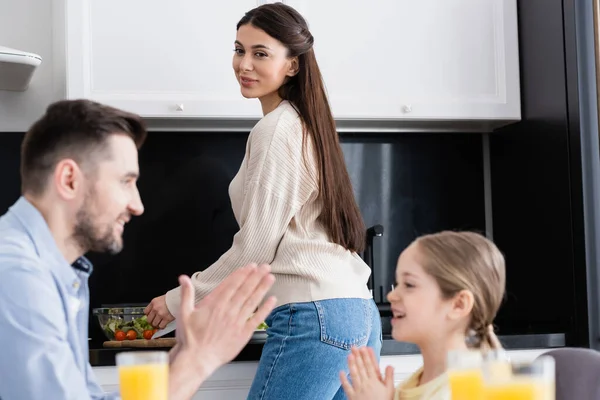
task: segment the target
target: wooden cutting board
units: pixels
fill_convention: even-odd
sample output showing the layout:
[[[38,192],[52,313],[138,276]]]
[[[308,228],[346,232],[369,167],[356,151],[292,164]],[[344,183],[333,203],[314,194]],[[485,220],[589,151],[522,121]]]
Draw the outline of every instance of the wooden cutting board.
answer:
[[[130,340],[116,341],[105,341],[103,344],[104,347],[111,348],[155,348],[160,347],[162,348],[175,346],[176,342],[176,338],[158,338],[156,339],[147,340],[143,339]]]

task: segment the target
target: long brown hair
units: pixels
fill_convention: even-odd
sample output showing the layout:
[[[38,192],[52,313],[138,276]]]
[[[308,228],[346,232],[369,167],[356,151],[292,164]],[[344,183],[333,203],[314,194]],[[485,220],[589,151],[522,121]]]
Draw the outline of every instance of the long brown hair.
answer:
[[[335,123],[326,94],[321,73],[313,49],[314,40],[305,20],[295,9],[282,3],[271,3],[262,5],[247,12],[237,25],[237,29],[248,24],[262,30],[283,44],[288,50],[288,57],[298,57],[299,70],[297,74],[286,81],[279,90],[279,94],[282,99],[287,100],[295,107],[302,120],[304,128],[304,144],[308,135],[312,140],[319,173],[319,195],[323,203],[323,210],[319,218],[324,225],[331,240],[349,250],[359,252],[364,249],[366,232],[364,222],[355,198],[352,185],[341,148]]]
[[[463,290],[468,290],[473,294],[474,300],[468,332],[464,332],[468,339],[474,339],[471,344],[475,347],[496,348],[501,346],[494,332],[492,324],[502,302],[505,290],[505,258],[495,244],[483,236],[473,232],[462,232],[444,231],[439,233],[426,235],[417,238],[416,243],[420,259],[420,263],[428,274],[434,277],[445,299],[450,299]]]

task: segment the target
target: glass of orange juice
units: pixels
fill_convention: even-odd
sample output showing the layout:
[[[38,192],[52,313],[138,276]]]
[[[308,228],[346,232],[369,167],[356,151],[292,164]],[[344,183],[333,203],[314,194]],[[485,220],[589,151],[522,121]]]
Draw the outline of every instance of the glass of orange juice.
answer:
[[[116,355],[116,362],[119,375],[120,393],[122,400],[167,400],[168,396],[168,390],[169,360],[168,353],[163,351],[134,351],[132,352],[121,352]]]
[[[483,400],[483,379],[482,366],[483,360],[482,353],[477,350],[457,350],[448,352],[447,361],[447,368],[452,400]]]
[[[483,369],[484,379],[506,379],[512,376],[512,365],[507,351],[503,349],[489,349],[484,354]]]
[[[485,400],[555,400],[555,371],[554,358],[545,356],[547,357],[541,357],[531,362],[510,362],[510,374],[490,374],[489,370],[485,370],[484,379]]]

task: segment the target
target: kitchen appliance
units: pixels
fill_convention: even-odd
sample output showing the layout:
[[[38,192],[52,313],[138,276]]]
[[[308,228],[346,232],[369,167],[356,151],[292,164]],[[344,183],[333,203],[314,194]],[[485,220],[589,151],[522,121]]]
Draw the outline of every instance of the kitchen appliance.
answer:
[[[387,290],[390,285],[386,285],[385,278],[377,266],[374,254],[376,253],[374,247],[375,243],[374,239],[382,237],[384,232],[384,228],[382,224],[377,224],[368,228],[366,232],[366,246],[364,251],[362,257],[371,270],[371,274],[368,283],[368,287],[373,295],[373,298],[378,307],[381,318],[391,317],[391,308],[389,302],[386,301]]]
[[[28,88],[33,75],[35,71],[42,61],[42,57],[36,54],[14,49],[8,47],[0,46],[0,90],[19,91],[24,91]]]

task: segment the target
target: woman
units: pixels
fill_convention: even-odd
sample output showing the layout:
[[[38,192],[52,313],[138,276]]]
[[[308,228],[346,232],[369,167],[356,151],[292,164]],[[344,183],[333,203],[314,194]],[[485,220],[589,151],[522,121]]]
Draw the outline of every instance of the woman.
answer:
[[[356,253],[363,250],[366,231],[354,195],[313,48],[313,38],[303,17],[292,8],[281,3],[263,5],[248,12],[238,23],[233,60],[233,68],[243,96],[260,100],[264,116],[250,132],[243,162],[229,189],[232,207],[240,228],[230,249],[206,270],[193,275],[197,299],[203,297],[234,270],[250,262],[271,264],[276,280],[270,293],[277,297],[277,306],[267,319],[268,333],[256,376],[249,394],[249,399],[346,399],[338,377],[339,370],[347,370],[347,357],[352,346],[371,346],[379,358],[381,343],[381,325],[379,314],[367,285],[370,269]],[[164,326],[174,318],[180,302],[180,289],[176,288],[153,300],[146,310],[153,326]]]

